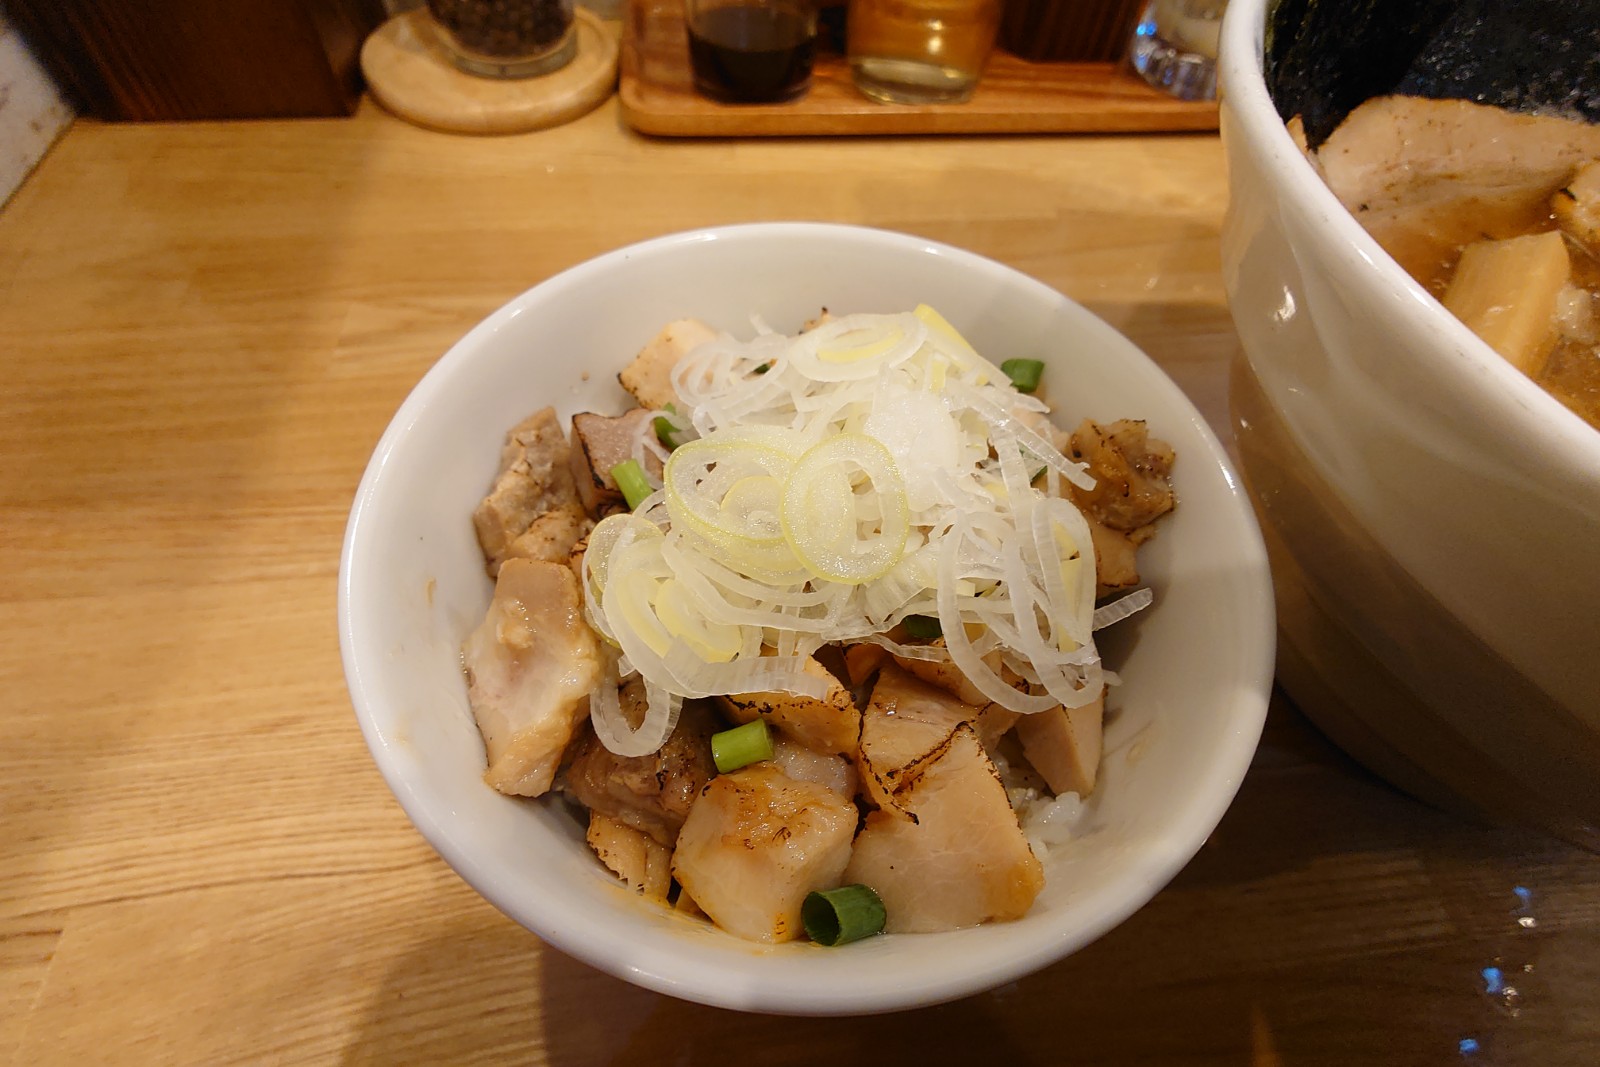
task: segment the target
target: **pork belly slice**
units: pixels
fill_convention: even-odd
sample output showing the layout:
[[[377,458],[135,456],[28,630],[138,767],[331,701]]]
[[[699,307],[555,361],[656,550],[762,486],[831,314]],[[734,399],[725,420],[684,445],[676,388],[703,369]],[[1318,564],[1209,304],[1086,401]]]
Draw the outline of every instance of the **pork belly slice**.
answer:
[[[934,932],[1023,917],[1044,885],[1043,869],[1023,836],[999,776],[970,722],[959,722],[934,749],[896,778],[891,804],[869,813],[857,838],[842,880],[871,886],[885,902],[888,932]]]
[[[977,710],[975,716],[970,716],[986,749],[992,752],[1001,737],[1010,729],[1018,714],[988,700],[952,660],[921,660],[895,655],[893,659],[902,670],[920,680],[945,691],[961,703]],[[1026,684],[1002,663],[999,651],[995,650],[981,657],[986,664],[1012,686],[1026,691]],[[945,648],[945,640],[941,637],[932,644]]]
[[[822,699],[782,692],[744,694],[716,698],[724,711],[733,721],[742,724],[761,718],[780,733],[819,753],[842,755],[853,760],[859,741],[862,718],[849,691],[816,658],[809,658],[803,668],[806,673],[824,680],[827,690]]]
[[[1016,736],[1029,763],[1055,794],[1075,793],[1086,798],[1095,788],[1102,752],[1104,705],[1104,689],[1100,697],[1086,705],[1071,709],[1059,707],[1020,717],[1015,726]]]
[[[670,323],[640,351],[633,361],[618,374],[619,383],[645,408],[662,410],[669,403],[677,403],[678,399],[671,378],[673,368],[682,357],[699,345],[717,336],[716,331],[697,319],[684,319]]]
[[[1393,209],[1417,210],[1436,200],[1454,202],[1530,195],[1542,200],[1581,163],[1600,156],[1600,127],[1561,117],[1521,113],[1463,100],[1436,100],[1408,95],[1371,98],[1353,111],[1315,152],[1315,160],[1330,187],[1343,202],[1364,214],[1378,215]]]
[[[572,744],[558,784],[563,793],[595,812],[602,813],[644,833],[663,846],[672,846],[698,794],[716,773],[709,738],[721,727],[707,706],[701,701],[686,701],[675,728],[657,752],[637,757],[622,757],[608,751],[586,723]],[[625,717],[635,729],[643,719],[647,703],[642,682],[635,678],[621,688],[618,699]]]
[[[614,467],[634,457],[634,444],[641,433],[653,433],[654,414],[645,408],[636,408],[620,416],[612,417],[589,413],[576,414],[572,421],[571,471],[580,500],[589,513],[597,515],[626,506],[624,497],[611,474]],[[642,464],[647,473],[659,480],[663,469],[662,460],[646,450]]]
[[[485,744],[488,765],[484,780],[502,793],[537,797],[549,790],[564,750],[587,713],[587,700],[602,671],[597,639],[583,619],[578,584],[570,569],[559,563],[512,559],[501,565],[495,593],[485,618],[467,639],[463,650],[470,704]]]
[[[748,940],[774,943],[796,939],[802,932],[801,905],[808,892],[837,886],[848,861],[859,816],[855,804],[826,786],[792,779],[765,761],[714,778],[697,799],[681,831],[673,858],[673,873],[697,905],[722,929]]]
[[[853,685],[863,685],[890,661],[906,674],[944,691],[956,700],[977,710],[974,718],[986,747],[990,749],[1009,728],[1015,714],[989,701],[952,661],[917,659],[893,654],[879,645],[865,643],[850,647],[845,656],[846,667]],[[995,672],[1004,673],[997,650],[982,657]],[[944,638],[939,638],[932,645],[944,647]],[[871,695],[869,690],[861,699],[865,702]]]
[[[495,575],[513,542],[540,516],[558,509],[579,507],[578,490],[571,471],[570,449],[554,409],[547,407],[529,416],[508,432],[502,449],[500,467],[490,492],[473,512],[474,528],[491,575]]]

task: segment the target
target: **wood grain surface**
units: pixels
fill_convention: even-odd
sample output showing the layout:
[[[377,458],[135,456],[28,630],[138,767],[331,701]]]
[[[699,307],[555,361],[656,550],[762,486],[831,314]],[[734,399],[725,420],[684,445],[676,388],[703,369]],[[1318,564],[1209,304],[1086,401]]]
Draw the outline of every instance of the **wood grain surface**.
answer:
[[[467,888],[412,830],[370,762],[343,690],[334,619],[336,564],[350,499],[373,444],[407,391],[454,339],[507,298],[557,271],[626,242],[706,224],[790,217],[870,223],[961,245],[1026,270],[1094,309],[1150,352],[1225,431],[1228,363],[1237,349],[1219,278],[1218,232],[1227,192],[1215,137],[852,139],[710,143],[649,140],[628,132],[613,101],[571,124],[525,136],[463,139],[412,127],[368,104],[352,120],[131,126],[78,123],[0,216],[0,450],[0,693],[0,1064],[925,1064],[1589,1064],[1600,1041],[1600,860],[1527,834],[1472,826],[1403,798],[1341,758],[1280,700],[1238,800],[1201,854],[1146,908],[1090,948],[1030,978],[944,1007],[871,1019],[789,1020],[702,1008],[628,986],[546,947]]]
[[[633,0],[624,21],[619,94],[623,117],[638,131],[661,136],[820,136],[984,133],[1213,131],[1219,124],[1215,103],[1180,101],[1154,89],[1118,62],[1030,62],[996,48],[971,99],[961,104],[889,105],[874,102],[855,89],[845,58],[820,39],[810,89],[799,99],[779,104],[721,104],[695,93],[689,61],[682,0]]]

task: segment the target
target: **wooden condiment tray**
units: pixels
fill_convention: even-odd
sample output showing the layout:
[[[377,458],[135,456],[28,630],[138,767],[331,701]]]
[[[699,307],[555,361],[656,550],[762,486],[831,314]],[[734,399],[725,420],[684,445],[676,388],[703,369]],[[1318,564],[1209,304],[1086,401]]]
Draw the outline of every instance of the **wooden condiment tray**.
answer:
[[[1185,103],[1150,87],[1122,64],[1028,62],[997,48],[972,99],[962,104],[888,105],[873,102],[855,89],[844,57],[819,43],[811,88],[798,100],[775,105],[723,105],[694,92],[681,0],[632,0],[624,17],[619,96],[624,121],[642,133],[673,137],[712,137],[1210,131],[1218,128],[1218,114],[1215,102]]]

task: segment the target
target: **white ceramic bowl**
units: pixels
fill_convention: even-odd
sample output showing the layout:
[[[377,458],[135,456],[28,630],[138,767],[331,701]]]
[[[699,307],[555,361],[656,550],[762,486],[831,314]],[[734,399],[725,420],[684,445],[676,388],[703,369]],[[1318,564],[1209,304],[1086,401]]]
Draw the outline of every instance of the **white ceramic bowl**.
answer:
[[[733,1008],[795,1014],[861,1014],[940,1002],[1001,984],[1055,961],[1104,933],[1146,902],[1197,850],[1229,805],[1257,743],[1271,684],[1273,629],[1270,586],[1259,532],[1223,450],[1178,388],[1127,340],[1062,295],[996,262],[913,237],[828,224],[760,224],[664,237],[602,256],[541,283],[486,319],[443,357],[404,403],[376,449],[355,501],[344,546],[339,593],[341,646],[355,711],[379,767],[415,825],[460,875],[503,911],[553,945],[621,978],[679,997]],[[1049,857],[1046,888],[1024,920],[942,934],[884,936],[832,951],[805,943],[756,946],[637,900],[596,863],[572,814],[554,799],[533,802],[500,796],[480,781],[485,756],[468,707],[458,648],[492,594],[468,517],[494,473],[503,431],[527,413],[552,402],[562,414],[628,406],[613,375],[664,322],[687,315],[746,332],[751,312],[791,331],[823,305],[837,311],[906,309],[921,301],[935,305],[982,350],[998,357],[1039,356],[1066,420],[1139,416],[1177,449],[1177,509],[1141,558],[1157,604],[1108,646],[1127,683],[1114,696],[1103,779],[1082,841]]]
[[[1592,848],[1600,848],[1600,435],[1493,352],[1406,274],[1340,205],[1296,148],[1269,98],[1262,71],[1264,22],[1271,0],[1232,0],[1223,26],[1222,121],[1232,190],[1223,241],[1226,285],[1247,360],[1235,369],[1232,398],[1242,466],[1262,517],[1278,589],[1280,678],[1296,701],[1336,740],[1375,770],[1428,799],[1542,827]]]

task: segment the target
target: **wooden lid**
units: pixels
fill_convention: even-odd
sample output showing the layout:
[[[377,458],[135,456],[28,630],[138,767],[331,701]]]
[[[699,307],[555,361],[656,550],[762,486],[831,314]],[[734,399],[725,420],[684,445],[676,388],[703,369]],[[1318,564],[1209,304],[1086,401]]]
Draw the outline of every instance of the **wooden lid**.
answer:
[[[414,9],[391,18],[365,41],[361,55],[362,69],[374,97],[388,110],[418,125],[448,132],[483,134],[516,133],[559,125],[592,110],[610,95],[616,86],[619,44],[614,33],[591,12],[579,7],[575,11],[576,52],[571,62],[554,72],[527,78],[493,78],[476,76],[457,69],[429,24],[426,9]]]

